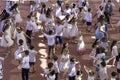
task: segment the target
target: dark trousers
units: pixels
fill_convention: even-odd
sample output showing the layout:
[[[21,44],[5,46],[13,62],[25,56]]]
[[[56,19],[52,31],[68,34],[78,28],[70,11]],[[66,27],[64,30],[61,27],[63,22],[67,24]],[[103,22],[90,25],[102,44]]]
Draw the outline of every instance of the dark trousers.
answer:
[[[30,39],[32,34],[32,30],[27,30],[26,33],[30,38],[27,37],[27,43],[31,45],[31,39]]]
[[[28,77],[29,69],[22,68],[22,80],[28,80]]]
[[[55,80],[58,80],[58,73],[55,73]]]
[[[69,80],[75,80],[75,76],[71,76],[73,77],[69,76]]]
[[[54,45],[52,46],[48,46],[48,54],[49,58],[50,56],[51,51],[53,55],[54,53]]]
[[[110,23],[110,17],[112,15],[106,12],[104,12],[105,17],[108,23]]]

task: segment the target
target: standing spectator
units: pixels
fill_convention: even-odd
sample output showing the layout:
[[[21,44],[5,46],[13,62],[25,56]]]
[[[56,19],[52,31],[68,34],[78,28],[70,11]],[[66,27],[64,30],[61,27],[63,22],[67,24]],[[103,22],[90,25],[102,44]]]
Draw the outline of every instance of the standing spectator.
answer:
[[[28,75],[30,67],[29,62],[29,51],[27,49],[25,52],[25,56],[23,58],[21,63],[22,65],[22,80],[29,80],[29,73]]]

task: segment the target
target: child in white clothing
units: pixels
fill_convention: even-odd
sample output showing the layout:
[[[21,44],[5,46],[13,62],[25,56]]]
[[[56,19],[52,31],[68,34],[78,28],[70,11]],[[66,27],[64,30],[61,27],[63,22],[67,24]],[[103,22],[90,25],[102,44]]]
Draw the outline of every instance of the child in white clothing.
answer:
[[[58,58],[55,54],[53,57],[53,65],[55,72],[55,80],[58,80],[58,75],[60,72],[58,65],[58,61],[57,63]]]
[[[86,72],[87,72],[88,76],[87,80],[94,80],[95,79],[94,75],[95,75],[94,71],[93,71],[87,67],[85,65],[84,68]]]
[[[116,80],[117,74],[117,73],[113,71],[111,74],[111,80]]]
[[[30,67],[30,72],[33,73],[35,72],[35,66],[36,60],[36,56],[38,52],[35,50],[34,51],[34,46],[31,45],[29,51],[29,55],[30,61],[29,59]]]

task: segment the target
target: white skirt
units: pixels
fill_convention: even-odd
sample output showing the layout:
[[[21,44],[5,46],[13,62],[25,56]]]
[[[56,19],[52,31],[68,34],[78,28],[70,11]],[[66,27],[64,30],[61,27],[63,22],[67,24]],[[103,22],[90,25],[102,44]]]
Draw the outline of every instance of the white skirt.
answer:
[[[60,71],[65,72],[68,70],[68,65],[69,61],[65,62],[60,62],[60,63],[59,67]]]
[[[10,35],[6,35],[5,37],[6,39],[5,41],[4,36],[3,34],[0,45],[3,47],[11,47],[12,46],[14,42],[13,41],[9,36]],[[6,42],[7,39],[8,42]]]
[[[69,36],[72,37],[77,37],[78,35],[78,30],[77,26],[73,26],[69,33]]]
[[[72,27],[72,26],[68,24],[63,30],[63,37],[66,38],[70,38],[69,34]]]
[[[15,16],[15,22],[17,23],[21,23],[22,21],[22,19],[19,13],[18,12]]]
[[[38,27],[36,23],[37,22],[32,22],[32,27],[33,25],[34,32],[38,32]]]

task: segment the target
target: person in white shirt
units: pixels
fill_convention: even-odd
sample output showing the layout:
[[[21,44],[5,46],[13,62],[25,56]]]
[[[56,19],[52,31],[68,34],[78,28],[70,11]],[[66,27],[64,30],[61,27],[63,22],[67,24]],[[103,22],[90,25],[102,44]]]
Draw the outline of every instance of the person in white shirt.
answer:
[[[60,1],[58,0],[57,1],[57,3],[55,5],[55,17],[58,17],[62,15],[62,5]]]
[[[41,31],[47,39],[48,45],[48,59],[50,59],[51,54],[50,53],[54,54],[55,52],[54,48],[55,42],[55,38],[56,34],[53,34],[53,31],[51,30],[47,33],[49,34],[44,33],[41,29]]]
[[[33,73],[35,72],[35,68],[36,56],[38,52],[35,50],[34,51],[34,46],[31,45],[29,50],[29,54],[30,62],[29,60],[30,66],[30,72]]]
[[[28,75],[30,67],[29,62],[30,58],[29,60],[29,52],[30,51],[26,50],[24,51],[25,55],[22,60],[21,65],[22,63],[22,80],[29,80],[29,73]]]
[[[116,80],[117,74],[117,73],[113,71],[112,73],[111,71],[111,80]]]
[[[54,63],[50,62],[48,63],[48,67],[44,69],[44,74],[45,80],[55,80],[55,77],[56,76],[50,76],[51,72],[55,70],[54,69],[53,64]],[[54,78],[54,79],[50,79],[53,78]],[[54,72],[54,73],[55,73],[56,72]]]
[[[76,78],[76,67],[75,66],[78,62],[77,63],[73,57],[71,58],[70,59],[70,63],[68,65],[68,74],[69,80],[75,80]]]
[[[111,48],[110,46],[111,50],[111,56],[116,56],[114,57],[118,56],[118,52],[117,41],[115,40],[114,39],[112,43],[111,44]],[[115,58],[113,61],[113,64],[115,64],[116,60]]]
[[[84,68],[88,75],[88,76],[87,80],[94,80],[95,79],[95,75],[94,71],[90,69],[84,65]]]
[[[62,44],[62,38],[64,26],[62,25],[62,21],[58,19],[56,22],[55,30],[56,34],[55,43],[56,41],[56,47],[57,45],[58,44],[60,43],[60,47]]]
[[[71,9],[68,3],[67,5],[66,3],[64,13],[62,13],[66,15],[69,14],[70,16],[71,12]]]
[[[92,17],[91,8],[88,8],[88,12],[85,12],[85,18],[87,26],[87,30],[90,31],[91,31],[92,19]]]
[[[58,58],[55,54],[53,57],[53,65],[55,72],[55,80],[58,80],[58,75],[60,72],[58,65],[58,64],[57,60],[58,62]]]

